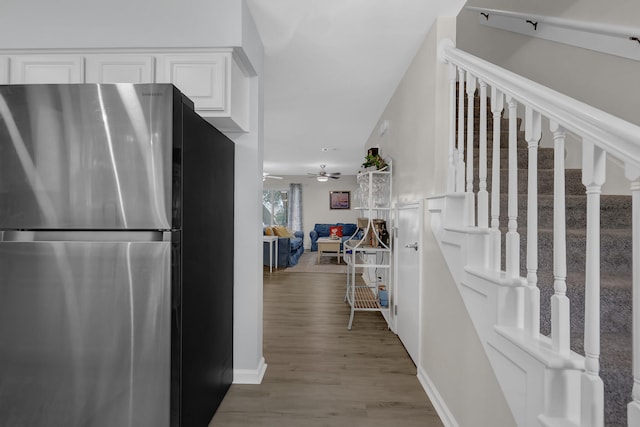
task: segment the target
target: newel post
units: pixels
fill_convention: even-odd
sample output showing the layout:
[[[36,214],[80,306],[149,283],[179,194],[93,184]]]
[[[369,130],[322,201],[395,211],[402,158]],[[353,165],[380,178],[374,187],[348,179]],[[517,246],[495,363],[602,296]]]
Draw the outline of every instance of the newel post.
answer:
[[[581,424],[589,426],[602,426],[604,422],[604,388],[602,380],[599,376],[600,334],[600,200],[601,188],[605,180],[605,174],[606,152],[590,141],[584,140],[583,145],[583,176],[582,181],[586,188],[587,200],[587,223],[585,275],[585,318],[584,335],[585,369],[581,379]]]

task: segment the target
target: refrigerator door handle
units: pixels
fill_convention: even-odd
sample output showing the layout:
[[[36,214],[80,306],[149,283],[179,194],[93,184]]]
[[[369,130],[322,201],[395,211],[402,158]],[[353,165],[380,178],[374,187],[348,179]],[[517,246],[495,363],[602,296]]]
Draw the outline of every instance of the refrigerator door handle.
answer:
[[[0,241],[12,242],[47,241],[65,241],[114,242],[171,242],[171,231],[156,231],[152,230],[140,231],[98,231],[76,230],[5,230],[0,232]]]

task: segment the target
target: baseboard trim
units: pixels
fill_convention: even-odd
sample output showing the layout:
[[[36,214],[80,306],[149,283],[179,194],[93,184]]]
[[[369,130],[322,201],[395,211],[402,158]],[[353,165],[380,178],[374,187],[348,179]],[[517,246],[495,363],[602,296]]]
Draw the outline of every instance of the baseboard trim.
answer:
[[[426,393],[444,425],[448,427],[459,427],[459,425],[438,391],[426,372],[422,367],[419,367],[417,376],[419,381]]]
[[[259,362],[257,369],[234,369],[233,374],[234,374],[233,383],[236,384],[261,384],[263,378],[265,374],[267,367],[264,357],[262,357]]]

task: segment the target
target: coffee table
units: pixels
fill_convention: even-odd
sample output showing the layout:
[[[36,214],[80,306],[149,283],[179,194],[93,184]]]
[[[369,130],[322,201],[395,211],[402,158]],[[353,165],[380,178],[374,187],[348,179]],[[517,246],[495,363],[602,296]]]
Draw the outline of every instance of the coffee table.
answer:
[[[337,256],[338,264],[340,264],[340,247],[341,239],[322,238],[318,238],[317,242],[318,248],[318,255],[317,264],[319,264],[320,260],[323,255],[328,256]]]

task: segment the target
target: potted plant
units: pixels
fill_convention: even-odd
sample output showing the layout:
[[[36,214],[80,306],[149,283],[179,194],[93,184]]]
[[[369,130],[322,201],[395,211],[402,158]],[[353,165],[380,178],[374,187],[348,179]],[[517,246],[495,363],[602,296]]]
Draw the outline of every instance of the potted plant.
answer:
[[[367,155],[365,157],[365,161],[361,166],[366,169],[369,168],[374,168],[377,170],[381,170],[386,169],[387,165],[385,161],[379,154],[378,148],[374,147],[368,149]]]

